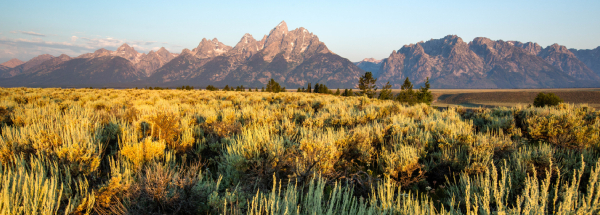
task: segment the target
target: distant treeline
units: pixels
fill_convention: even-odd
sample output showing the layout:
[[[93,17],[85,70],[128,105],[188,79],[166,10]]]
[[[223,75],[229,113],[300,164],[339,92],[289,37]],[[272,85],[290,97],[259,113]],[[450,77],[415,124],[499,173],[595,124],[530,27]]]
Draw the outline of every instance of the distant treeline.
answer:
[[[391,86],[388,81],[385,86],[380,90],[378,96],[376,84],[377,79],[373,77],[371,72],[366,72],[359,80],[358,84],[359,92],[353,92],[353,89],[344,89],[343,92],[338,88],[334,92],[324,84],[315,83],[312,87],[312,83],[308,83],[307,87],[298,88],[297,92],[311,93],[330,94],[338,96],[366,96],[369,98],[376,98],[382,100],[393,100],[410,105],[421,103],[431,104],[433,97],[429,89],[430,89],[429,78],[427,78],[424,86],[417,90],[413,90],[413,85],[407,77],[401,87],[401,92],[395,95],[392,92]],[[227,85],[222,89],[220,89],[212,85],[208,85],[205,89],[209,91],[229,91],[252,92],[272,92],[277,93],[286,91],[286,87],[282,87],[273,78],[267,84],[260,89],[256,88],[247,88],[242,85],[234,87]],[[194,86],[184,85],[186,86],[176,87],[177,90],[194,90]],[[142,89],[155,90],[164,90],[170,88],[154,87],[146,87]]]
[[[377,99],[384,100],[394,100],[411,105],[422,103],[431,104],[433,97],[429,90],[430,88],[429,79],[428,77],[424,85],[418,91],[413,90],[413,85],[407,77],[401,87],[401,92],[393,96],[391,86],[389,82],[382,88],[377,97]],[[352,89],[345,89],[342,93],[338,87],[334,94],[334,92],[328,88],[325,84],[316,83],[313,88],[309,82],[307,87],[298,88],[297,92],[332,94],[338,96],[366,96],[370,98],[375,98],[377,91],[376,83],[377,79],[373,77],[371,72],[366,72],[364,76],[360,77],[358,85],[359,91],[354,93]]]

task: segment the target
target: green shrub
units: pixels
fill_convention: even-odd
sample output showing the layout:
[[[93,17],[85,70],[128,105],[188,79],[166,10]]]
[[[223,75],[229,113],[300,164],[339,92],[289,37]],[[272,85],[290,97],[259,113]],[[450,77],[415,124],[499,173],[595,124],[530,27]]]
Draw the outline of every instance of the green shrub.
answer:
[[[546,93],[539,93],[534,100],[533,104],[535,107],[554,106],[558,105],[558,104],[563,102],[563,100],[554,94],[552,93],[544,94]]]

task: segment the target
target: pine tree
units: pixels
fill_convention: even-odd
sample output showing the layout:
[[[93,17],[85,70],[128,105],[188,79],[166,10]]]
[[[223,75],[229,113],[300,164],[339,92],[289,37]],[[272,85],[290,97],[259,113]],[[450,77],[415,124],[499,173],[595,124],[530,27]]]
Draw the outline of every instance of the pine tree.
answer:
[[[405,103],[409,105],[414,105],[417,101],[416,97],[415,99],[415,94],[412,88],[413,88],[413,86],[408,77],[407,77],[401,87],[401,92],[397,95],[396,100],[402,103]]]
[[[365,95],[369,98],[373,98],[376,93],[377,88],[375,84],[377,80],[378,79],[373,78],[372,73],[370,72],[366,72],[364,76],[360,77],[358,86],[361,91],[360,94],[361,96],[365,96]]]
[[[419,102],[424,103],[425,103],[428,105],[430,105],[433,99],[433,97],[430,91],[429,92],[430,86],[429,81],[429,77],[427,77],[423,87],[420,88],[420,90],[417,95]]]
[[[340,90],[338,87],[334,95],[339,96],[340,94]]]
[[[313,93],[314,92],[315,93],[319,93],[319,85],[317,82],[314,87]]]
[[[311,93],[311,88],[312,90],[311,86],[311,83],[308,83],[307,92],[310,93]]]
[[[393,97],[391,89],[392,86],[389,84],[389,80],[384,87],[382,89],[379,94],[378,99],[382,100],[386,100],[394,98]]]

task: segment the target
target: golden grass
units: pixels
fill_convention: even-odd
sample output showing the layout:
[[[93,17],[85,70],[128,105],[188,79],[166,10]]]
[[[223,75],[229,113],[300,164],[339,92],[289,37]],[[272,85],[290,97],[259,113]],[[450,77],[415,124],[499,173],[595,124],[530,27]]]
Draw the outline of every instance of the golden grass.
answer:
[[[0,88],[0,175],[0,214],[63,214],[67,213],[124,214],[285,214],[433,214],[490,214],[494,213],[517,214],[541,211],[560,214],[575,210],[579,213],[599,213],[600,199],[600,113],[590,106],[568,104],[542,108],[519,106],[465,111],[464,107],[442,110],[423,104],[405,106],[394,101],[292,92],[283,93],[159,90],[124,90]],[[511,103],[514,95],[537,94],[535,90],[474,91],[447,90],[445,100],[463,103],[491,98],[505,104]],[[586,96],[598,92],[591,90],[572,89],[560,91]]]

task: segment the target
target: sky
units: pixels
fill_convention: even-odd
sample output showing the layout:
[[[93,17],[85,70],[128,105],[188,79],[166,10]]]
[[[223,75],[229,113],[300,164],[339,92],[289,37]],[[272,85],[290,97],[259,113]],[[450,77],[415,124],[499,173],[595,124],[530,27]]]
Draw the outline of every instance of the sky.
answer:
[[[227,45],[234,46],[246,32],[259,40],[282,21],[287,23],[289,30],[302,27],[313,33],[335,53],[354,62],[367,58],[383,59],[389,56],[392,51],[400,49],[403,45],[441,38],[447,35],[459,35],[466,43],[476,37],[485,37],[495,40],[515,40],[523,42],[536,42],[544,47],[555,43],[577,49],[592,49],[600,46],[600,0],[571,0],[567,1],[541,0],[497,1],[354,1],[350,0],[338,1],[167,1],[76,1],[0,0],[0,63],[15,58],[25,61],[42,54],[60,55],[65,54],[73,57],[102,48],[113,50],[125,43],[144,53],[164,47],[171,52],[180,53],[184,48],[193,49],[204,38],[216,38]]]

